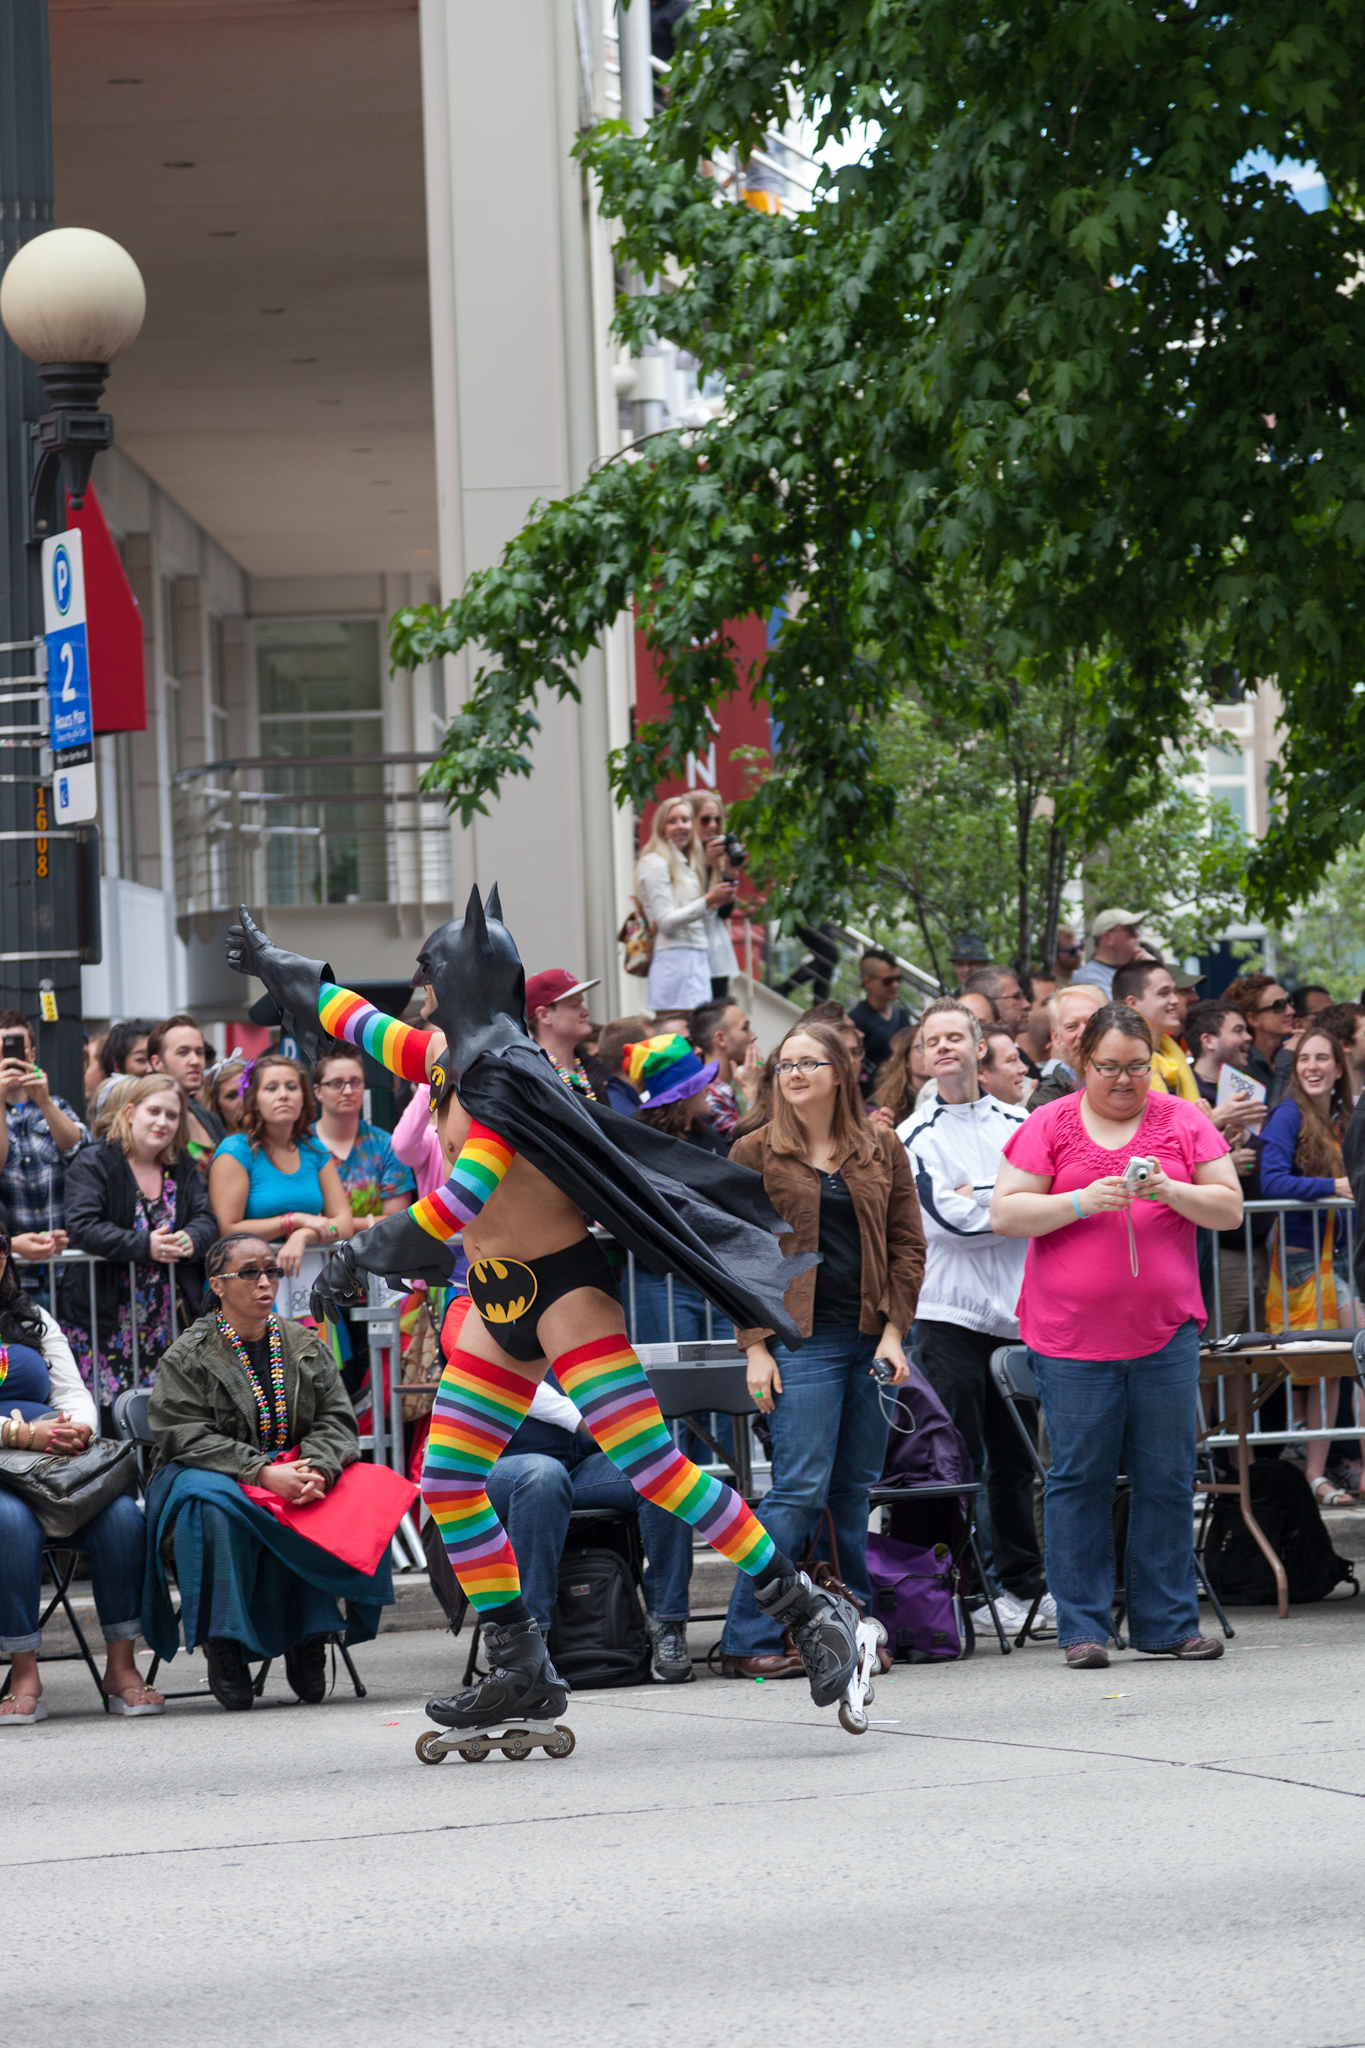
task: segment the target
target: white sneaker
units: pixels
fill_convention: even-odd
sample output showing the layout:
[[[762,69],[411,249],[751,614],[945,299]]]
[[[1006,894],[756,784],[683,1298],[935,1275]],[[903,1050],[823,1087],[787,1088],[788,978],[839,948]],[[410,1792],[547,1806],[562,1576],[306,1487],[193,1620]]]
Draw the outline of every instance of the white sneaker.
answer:
[[[995,1606],[1002,1626],[1008,1636],[1016,1634],[1028,1619],[1032,1606],[1032,1600],[1025,1601],[1005,1590],[996,1599]],[[1055,1600],[1046,1592],[1040,1601],[1032,1632],[1055,1633],[1057,1624]],[[983,1603],[971,1616],[974,1627],[978,1633],[992,1630],[994,1626],[989,1606]]]

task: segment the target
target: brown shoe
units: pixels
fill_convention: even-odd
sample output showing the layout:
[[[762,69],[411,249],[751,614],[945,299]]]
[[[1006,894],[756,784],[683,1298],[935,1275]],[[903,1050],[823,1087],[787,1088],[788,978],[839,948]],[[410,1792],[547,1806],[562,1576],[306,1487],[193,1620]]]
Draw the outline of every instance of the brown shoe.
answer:
[[[1196,1635],[1179,1644],[1160,1649],[1140,1652],[1141,1654],[1170,1656],[1185,1661],[1209,1661],[1221,1658],[1224,1653],[1224,1644],[1220,1639]]]
[[[1073,1669],[1108,1668],[1109,1662],[1107,1650],[1104,1645],[1092,1641],[1078,1643],[1068,1646],[1065,1651],[1067,1667]]]
[[[775,1653],[753,1656],[736,1656],[721,1654],[721,1675],[726,1678],[761,1680],[791,1679],[804,1676],[804,1667],[798,1654]]]

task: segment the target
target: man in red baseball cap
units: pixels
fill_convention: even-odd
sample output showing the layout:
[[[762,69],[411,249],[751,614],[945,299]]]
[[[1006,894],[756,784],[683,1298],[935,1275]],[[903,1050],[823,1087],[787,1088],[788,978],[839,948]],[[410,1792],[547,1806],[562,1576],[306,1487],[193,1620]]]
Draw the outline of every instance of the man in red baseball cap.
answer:
[[[545,1050],[563,1079],[582,1093],[597,1093],[575,1050],[589,1034],[591,1021],[584,993],[599,984],[599,979],[577,980],[563,968],[554,968],[531,975],[526,982],[526,1014],[531,1035]]]

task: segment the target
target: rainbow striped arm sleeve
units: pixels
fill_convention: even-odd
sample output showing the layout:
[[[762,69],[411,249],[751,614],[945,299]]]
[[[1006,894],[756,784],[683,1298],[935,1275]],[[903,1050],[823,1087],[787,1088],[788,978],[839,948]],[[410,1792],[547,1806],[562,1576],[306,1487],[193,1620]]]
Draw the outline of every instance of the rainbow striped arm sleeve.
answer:
[[[516,1155],[514,1149],[486,1127],[475,1121],[447,1181],[440,1189],[411,1206],[409,1214],[429,1235],[443,1242],[456,1235],[479,1214],[501,1182]]]
[[[325,1030],[332,1037],[361,1048],[385,1068],[412,1083],[427,1081],[426,1051],[434,1033],[408,1026],[380,1011],[352,991],[322,981],[319,992],[319,1016]]]

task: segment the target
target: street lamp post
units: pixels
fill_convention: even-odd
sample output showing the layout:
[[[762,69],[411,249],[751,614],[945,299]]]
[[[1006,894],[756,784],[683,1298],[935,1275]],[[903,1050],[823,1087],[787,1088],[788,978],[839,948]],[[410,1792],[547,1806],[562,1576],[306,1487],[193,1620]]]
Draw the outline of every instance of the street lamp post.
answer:
[[[22,1010],[35,1026],[40,1058],[55,1092],[78,1104],[83,1100],[80,976],[84,926],[98,900],[98,848],[94,830],[53,826],[40,556],[42,541],[66,526],[66,499],[82,502],[95,453],[112,441],[112,422],[98,405],[109,364],[131,344],[140,326],[146,299],[136,265],[116,243],[89,230],[52,228],[53,178],[46,0],[0,0],[0,315],[7,333],[0,340],[0,853],[0,1004]]]

